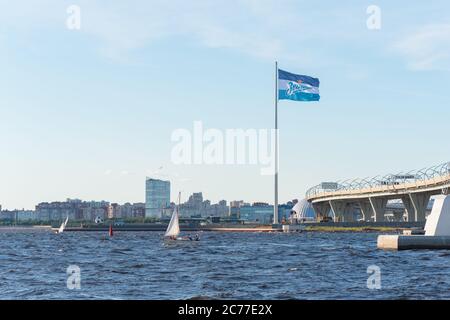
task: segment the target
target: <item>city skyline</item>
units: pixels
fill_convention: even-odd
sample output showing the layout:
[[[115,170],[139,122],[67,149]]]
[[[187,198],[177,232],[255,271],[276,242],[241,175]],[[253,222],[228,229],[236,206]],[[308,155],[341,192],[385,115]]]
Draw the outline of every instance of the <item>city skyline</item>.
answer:
[[[131,204],[146,204],[145,197],[140,201],[133,202],[131,201],[120,202],[109,199],[84,199],[73,197],[67,197],[63,199],[48,199],[44,201],[41,201],[35,204],[31,208],[17,207],[13,208],[9,208],[4,206],[0,202],[0,211],[30,211],[34,210],[37,205],[45,203],[51,204],[52,203],[61,203],[73,201],[80,201],[88,203],[105,203],[122,205]],[[227,206],[232,202],[240,202],[251,205],[261,203],[266,203],[273,206],[273,203],[269,201],[247,201],[243,198],[229,199],[222,199],[215,201],[213,201],[206,196],[203,201],[207,201],[211,203],[211,205],[218,204],[225,201]],[[181,194],[181,205],[188,203],[190,198],[197,194],[205,195],[203,191],[195,191],[185,195]],[[173,205],[178,205],[178,199],[169,202],[169,206],[164,208],[169,208]],[[283,205],[290,202],[294,200],[300,200],[295,198],[289,200],[284,203],[279,203],[279,205]],[[175,195],[178,196],[178,191]],[[149,180],[149,177],[145,178]]]
[[[273,62],[278,60],[282,69],[321,78],[321,101],[313,105],[301,105],[284,101],[279,103],[280,149],[280,169],[279,182],[280,202],[303,198],[307,189],[323,181],[331,181],[418,169],[450,160],[450,150],[445,149],[447,121],[449,117],[447,85],[450,81],[448,2],[405,4],[377,0],[381,13],[381,28],[375,31],[367,28],[367,5],[352,1],[345,4],[330,2],[326,5],[292,1],[219,1],[213,6],[202,0],[193,5],[180,1],[139,2],[132,7],[113,0],[105,7],[94,1],[78,1],[81,11],[81,30],[70,30],[66,28],[67,8],[73,2],[48,0],[39,4],[38,13],[22,0],[11,4],[0,0],[0,5],[8,9],[0,10],[0,84],[4,89],[0,98],[0,143],[3,151],[0,161],[0,202],[4,208],[32,208],[34,204],[54,199],[114,199],[118,202],[140,202],[145,196],[142,186],[145,176],[172,180],[173,202],[178,192],[191,193],[201,189],[213,201],[244,198],[251,202],[273,202],[273,176],[261,176],[259,165],[174,165],[170,159],[173,131],[180,128],[191,130],[195,121],[202,121],[205,127],[221,130],[240,128],[269,129],[273,127]]]
[[[119,204],[112,201],[99,200],[66,199],[62,201],[49,201],[36,204],[33,210],[16,209],[12,210],[4,210],[0,204],[0,224],[35,223],[54,223],[66,219],[72,222],[103,223],[106,219],[124,220],[144,223],[148,218],[163,221],[169,219],[176,208],[182,218],[191,219],[206,219],[217,222],[223,219],[230,222],[243,221],[247,223],[270,224],[273,219],[273,205],[265,202],[248,203],[242,200],[236,200],[232,201],[222,200],[217,203],[213,203],[209,200],[203,198],[202,192],[193,193],[184,201],[179,203],[160,201],[161,208],[154,208],[153,203],[166,199],[165,190],[155,191],[155,180],[149,179],[151,183],[146,187],[147,197],[145,202]],[[290,217],[294,206],[298,203],[298,199],[293,200],[279,205],[281,212],[280,221]],[[315,219],[314,208],[304,200],[301,206],[305,216],[307,211],[309,219]],[[170,182],[157,180],[156,188],[161,187],[165,188],[164,184]]]

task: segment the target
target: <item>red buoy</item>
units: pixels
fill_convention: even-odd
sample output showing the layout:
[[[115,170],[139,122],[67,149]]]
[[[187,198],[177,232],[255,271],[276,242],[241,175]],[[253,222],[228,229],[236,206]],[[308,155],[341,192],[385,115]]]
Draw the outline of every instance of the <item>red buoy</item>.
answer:
[[[109,236],[112,237],[113,235],[113,231],[112,224],[110,224],[109,229]]]

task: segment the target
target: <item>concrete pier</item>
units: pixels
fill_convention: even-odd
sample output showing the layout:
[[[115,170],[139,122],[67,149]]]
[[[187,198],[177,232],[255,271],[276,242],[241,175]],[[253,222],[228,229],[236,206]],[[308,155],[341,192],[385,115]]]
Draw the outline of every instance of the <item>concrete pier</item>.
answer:
[[[435,197],[435,199],[432,211],[426,222],[424,230],[425,235],[414,235],[411,229],[411,235],[379,235],[377,242],[377,247],[381,249],[406,250],[411,249],[450,249],[450,195],[440,195]],[[419,202],[411,198],[411,201],[416,209],[416,213],[423,209],[427,196],[424,196]],[[418,206],[422,206],[422,209],[418,210]]]
[[[301,231],[305,230],[305,225],[301,224],[293,224],[291,225],[282,225],[282,231],[285,232],[303,232]]]
[[[450,249],[450,236],[435,236],[413,235],[379,235],[377,242],[377,246],[379,249],[396,250],[428,249]]]
[[[405,235],[423,235],[425,234],[425,230],[424,229],[412,228],[411,229],[407,229],[403,230],[402,234]]]

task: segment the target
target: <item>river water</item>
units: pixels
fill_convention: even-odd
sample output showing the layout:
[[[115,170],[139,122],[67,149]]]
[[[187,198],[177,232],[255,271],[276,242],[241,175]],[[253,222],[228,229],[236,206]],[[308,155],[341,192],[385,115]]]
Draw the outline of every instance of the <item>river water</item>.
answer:
[[[198,298],[225,299],[450,299],[450,251],[382,251],[376,249],[376,233],[302,233],[298,234],[266,233],[233,233],[203,232],[199,242],[181,242],[169,244],[161,240],[162,234],[157,232],[116,232],[111,239],[105,233],[93,232],[68,232],[58,235],[42,231],[4,230],[0,231],[0,299],[175,299]],[[68,276],[67,269],[70,265],[79,268],[79,274]],[[79,278],[79,289],[69,289],[67,283],[69,276],[69,287],[74,287]]]

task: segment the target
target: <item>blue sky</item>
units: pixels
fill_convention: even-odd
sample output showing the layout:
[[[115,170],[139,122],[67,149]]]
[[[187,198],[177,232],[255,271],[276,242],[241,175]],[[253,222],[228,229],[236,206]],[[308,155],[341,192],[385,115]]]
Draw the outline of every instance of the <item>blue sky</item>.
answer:
[[[279,102],[280,146],[280,200],[284,201],[302,197],[309,187],[322,181],[371,176],[404,170],[418,169],[450,160],[448,137],[450,65],[450,4],[446,1],[419,2],[397,1],[347,1],[343,4],[335,2],[246,0],[226,1],[60,1],[52,0],[11,2],[0,0],[0,203],[5,208],[33,208],[38,202],[77,198],[118,202],[144,202],[145,175],[172,180],[172,198],[182,189],[184,198],[192,192],[203,191],[205,197],[215,201],[222,199],[272,202],[273,177],[260,175],[259,166],[175,165],[170,162],[171,134],[177,128],[192,129],[193,121],[201,120],[206,128],[270,128],[273,124],[273,62],[278,59],[281,69],[321,78],[321,101],[317,103]],[[67,7],[73,3],[81,8],[81,30],[66,29]],[[366,25],[368,6],[374,4],[381,8],[381,30],[369,30]]]

